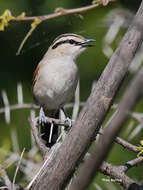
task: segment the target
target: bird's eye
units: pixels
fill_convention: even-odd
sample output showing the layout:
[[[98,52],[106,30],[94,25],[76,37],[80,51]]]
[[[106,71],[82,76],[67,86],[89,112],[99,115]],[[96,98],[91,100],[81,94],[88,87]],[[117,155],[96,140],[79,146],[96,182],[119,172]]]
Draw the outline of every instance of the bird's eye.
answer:
[[[73,40],[69,40],[70,45],[71,44],[74,44],[76,42]]]

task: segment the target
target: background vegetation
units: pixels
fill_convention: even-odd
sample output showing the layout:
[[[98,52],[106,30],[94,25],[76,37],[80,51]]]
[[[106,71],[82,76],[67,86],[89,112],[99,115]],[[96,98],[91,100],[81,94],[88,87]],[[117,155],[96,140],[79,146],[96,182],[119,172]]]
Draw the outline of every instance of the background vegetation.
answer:
[[[132,3],[127,1],[119,1],[104,7],[103,6],[87,12],[83,14],[83,20],[77,15],[70,15],[46,21],[40,24],[26,43],[21,54],[17,56],[16,55],[17,50],[21,42],[30,28],[30,22],[11,22],[4,32],[0,32],[0,93],[3,89],[7,92],[9,100],[9,104],[17,104],[17,83],[21,82],[23,87],[24,97],[24,102],[30,103],[33,102],[31,88],[31,84],[33,72],[36,66],[43,56],[51,43],[59,34],[66,33],[75,33],[83,35],[83,36],[96,39],[96,46],[93,48],[88,50],[77,59],[80,73],[80,89],[81,87],[80,96],[82,101],[85,101],[90,94],[92,82],[98,79],[108,61],[102,51],[103,40],[108,28],[104,21],[110,11],[116,8],[128,8],[134,12],[138,6],[139,1],[132,1]],[[90,5],[92,1],[82,0],[74,0],[70,1],[64,0],[55,0],[51,1],[45,0],[24,0],[26,1],[18,0],[0,0],[0,15],[7,9],[11,10],[12,14],[16,16],[25,11],[27,16],[32,16],[48,14],[54,12],[55,8],[60,7],[68,8],[69,9]],[[12,129],[16,130],[21,152],[25,146],[26,151],[30,150],[31,146],[30,135],[30,129],[28,121],[29,110],[11,111],[11,120],[10,124],[5,124],[4,114],[0,114],[0,160],[1,164],[5,161],[2,152],[4,149],[12,151],[12,146],[11,133]],[[125,150],[120,146],[115,144],[107,160],[115,164],[121,164],[136,157],[135,153],[130,152],[129,150]],[[115,182],[105,181],[106,177],[100,174],[96,179],[96,183],[105,189],[111,185],[116,185],[117,189],[121,189]],[[140,180],[142,169],[140,165],[139,167],[133,168],[129,171],[129,176],[136,180]],[[111,45],[115,50],[126,29],[124,27],[120,32],[116,41]],[[143,136],[140,132],[131,141],[131,143],[138,145]],[[128,140],[128,135],[125,133],[129,123],[128,122],[122,131],[121,136]],[[136,111],[141,112],[143,111],[143,107],[141,103],[137,106]],[[11,166],[9,169],[9,173],[12,178],[15,167]],[[117,98],[116,102],[118,102],[126,85],[126,83]],[[22,180],[22,173],[20,173],[17,179],[17,182]],[[3,101],[0,94],[0,107],[3,107]],[[128,75],[128,82],[132,77],[133,73]],[[96,189],[94,183],[90,189]],[[137,124],[135,121],[134,126],[135,128]]]

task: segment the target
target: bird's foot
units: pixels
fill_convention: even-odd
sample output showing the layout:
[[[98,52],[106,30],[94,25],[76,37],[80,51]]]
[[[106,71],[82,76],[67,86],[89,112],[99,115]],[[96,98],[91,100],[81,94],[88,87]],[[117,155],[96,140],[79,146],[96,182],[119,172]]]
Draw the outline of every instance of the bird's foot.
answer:
[[[72,122],[73,122],[68,116],[65,120],[66,123],[67,121],[70,128],[72,127]]]
[[[63,107],[61,109],[64,115],[65,121],[66,122],[68,123],[70,129],[72,126],[72,122],[73,122],[67,115]]]
[[[46,118],[43,108],[41,106],[39,114],[39,123],[42,127],[46,122]]]

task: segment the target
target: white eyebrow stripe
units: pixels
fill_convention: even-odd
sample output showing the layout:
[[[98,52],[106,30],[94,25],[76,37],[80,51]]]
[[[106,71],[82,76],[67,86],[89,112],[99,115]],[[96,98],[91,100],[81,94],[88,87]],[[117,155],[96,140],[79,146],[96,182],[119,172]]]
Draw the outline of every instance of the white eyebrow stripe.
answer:
[[[65,38],[66,40],[66,37],[72,37],[79,38],[83,40],[85,39],[82,37],[82,36],[70,33],[68,34],[69,33],[65,34],[62,34],[55,39],[52,44],[52,45],[57,41],[62,38],[64,39]]]

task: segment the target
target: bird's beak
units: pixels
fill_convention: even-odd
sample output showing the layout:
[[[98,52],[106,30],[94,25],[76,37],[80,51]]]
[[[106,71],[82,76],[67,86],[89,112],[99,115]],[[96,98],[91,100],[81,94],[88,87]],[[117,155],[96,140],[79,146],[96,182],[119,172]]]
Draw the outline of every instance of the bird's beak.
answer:
[[[94,44],[89,43],[91,42],[96,42],[96,40],[94,39],[85,39],[85,42],[82,42],[81,45],[83,47],[92,47],[96,45]]]

